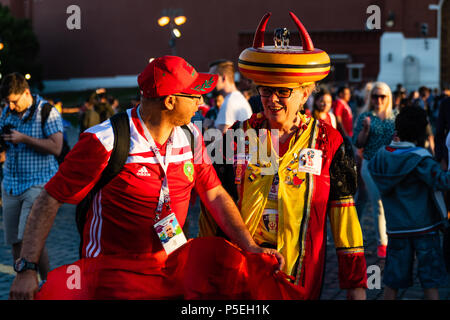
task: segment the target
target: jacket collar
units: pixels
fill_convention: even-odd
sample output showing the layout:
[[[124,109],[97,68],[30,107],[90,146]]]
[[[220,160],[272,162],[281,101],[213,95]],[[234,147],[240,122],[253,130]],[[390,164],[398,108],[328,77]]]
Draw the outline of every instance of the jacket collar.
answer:
[[[412,148],[417,146],[414,143],[406,141],[392,141],[390,145],[389,146],[393,148]]]

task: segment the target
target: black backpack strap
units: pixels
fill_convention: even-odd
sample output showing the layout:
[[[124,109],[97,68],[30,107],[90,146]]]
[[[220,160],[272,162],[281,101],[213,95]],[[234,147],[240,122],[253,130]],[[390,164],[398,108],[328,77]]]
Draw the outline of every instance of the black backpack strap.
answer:
[[[122,169],[125,164],[128,157],[130,146],[130,128],[129,119],[127,114],[125,111],[114,115],[110,119],[110,120],[114,135],[114,143],[111,155],[107,165],[103,171],[100,179],[92,190],[96,193],[112,180]]]
[[[187,125],[184,125],[180,127],[182,128],[190,143],[191,150],[194,156],[195,148],[195,140],[193,132],[190,129]]]
[[[45,132],[45,125],[47,121],[51,111],[54,106],[49,103],[46,103],[42,106],[41,111],[41,129],[44,137],[47,138],[47,136]],[[69,152],[70,151],[70,147],[63,135],[63,143],[61,151],[59,155],[55,156],[58,162],[58,165],[62,163],[65,157]]]
[[[83,236],[83,231],[87,213],[91,205],[91,202],[95,195],[115,177],[122,169],[125,164],[128,157],[130,145],[130,128],[129,119],[126,111],[113,115],[110,120],[114,136],[114,142],[111,155],[107,165],[103,171],[100,179],[83,200],[76,206],[76,222],[80,237],[80,245],[79,249],[80,257],[82,256]]]
[[[53,107],[50,103],[46,103],[42,106],[41,111],[41,127],[44,137],[47,137],[44,130],[45,129],[45,125],[52,109]]]

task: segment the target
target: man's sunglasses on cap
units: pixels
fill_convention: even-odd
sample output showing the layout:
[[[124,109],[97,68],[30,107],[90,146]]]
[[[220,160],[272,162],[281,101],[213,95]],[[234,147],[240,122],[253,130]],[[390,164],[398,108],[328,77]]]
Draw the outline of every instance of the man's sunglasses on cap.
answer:
[[[274,94],[279,98],[288,98],[292,95],[293,88],[282,88],[274,87],[258,86],[257,89],[260,96],[266,98],[272,96],[272,94]]]

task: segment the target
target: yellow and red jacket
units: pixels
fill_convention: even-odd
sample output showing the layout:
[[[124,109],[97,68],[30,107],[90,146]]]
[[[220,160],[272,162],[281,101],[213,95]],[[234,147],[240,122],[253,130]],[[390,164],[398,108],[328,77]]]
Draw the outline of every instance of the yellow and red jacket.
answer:
[[[296,135],[292,137],[287,152],[279,159],[272,147],[269,155],[277,157],[276,170],[279,179],[278,194],[278,231],[276,237],[276,247],[286,259],[285,273],[295,277],[295,283],[302,289],[305,299],[315,299],[319,297],[323,278],[326,246],[326,215],[328,214],[338,256],[340,285],[342,289],[365,287],[367,279],[362,234],[352,195],[356,188],[356,175],[351,155],[346,154],[342,137],[337,130],[321,121],[316,121],[308,116],[302,116],[302,123]],[[244,155],[235,154],[234,166],[227,165],[216,168],[225,188],[235,197],[243,219],[253,237],[262,218],[262,213],[266,206],[269,193],[275,174],[261,174],[261,167],[266,169],[271,165],[260,160],[254,161]],[[263,114],[254,114],[249,120],[233,125],[233,129],[242,128],[246,133],[248,129],[256,129],[259,134],[247,136],[246,155],[257,150],[248,150],[248,146],[270,144],[270,133],[260,135],[260,130],[267,128],[267,122]],[[302,172],[293,169],[298,162],[299,151],[305,148],[322,150],[322,166],[320,175]],[[200,236],[218,235],[218,229],[208,214],[201,214],[200,221]],[[234,148],[236,153],[236,144],[232,143]],[[291,183],[295,178],[297,183]]]

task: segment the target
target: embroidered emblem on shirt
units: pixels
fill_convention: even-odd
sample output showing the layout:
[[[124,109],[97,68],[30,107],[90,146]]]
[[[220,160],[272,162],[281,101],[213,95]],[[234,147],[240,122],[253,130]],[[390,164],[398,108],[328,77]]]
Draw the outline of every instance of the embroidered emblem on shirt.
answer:
[[[188,161],[184,163],[184,167],[183,169],[186,176],[189,180],[191,182],[193,181],[194,169],[194,167],[191,161]]]
[[[146,167],[142,167],[137,173],[138,176],[150,176],[150,174],[147,169]]]

